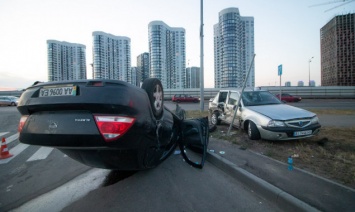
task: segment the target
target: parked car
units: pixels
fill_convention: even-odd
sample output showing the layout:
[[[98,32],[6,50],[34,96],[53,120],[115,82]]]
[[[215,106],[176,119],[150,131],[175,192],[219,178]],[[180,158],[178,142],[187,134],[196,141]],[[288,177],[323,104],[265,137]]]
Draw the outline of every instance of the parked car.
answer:
[[[182,94],[177,94],[173,96],[172,99],[173,102],[178,102],[176,103],[185,102],[199,102],[199,98],[191,96],[192,95]]]
[[[58,149],[73,159],[89,166],[111,169],[126,170],[141,170],[155,167],[171,155],[177,146],[181,148],[181,153],[187,162],[195,167],[202,168],[208,143],[208,118],[188,119],[181,118],[164,106],[164,94],[161,82],[153,77],[143,81],[142,89],[125,82],[116,80],[83,80],[40,83],[27,88],[21,97],[17,109],[22,115],[19,125],[19,139],[21,143],[44,146],[53,147]],[[190,161],[188,154],[192,148],[201,157],[201,161]]]
[[[10,106],[17,106],[18,102],[18,98],[14,96],[0,96],[0,107],[1,105]]]
[[[215,125],[219,124],[223,121],[229,124],[233,122],[233,126],[238,127],[245,130],[251,140],[257,140],[261,138],[268,140],[286,140],[306,138],[314,135],[318,133],[321,127],[317,115],[309,111],[281,103],[274,95],[267,91],[257,90],[259,91],[249,90],[246,89],[243,93],[239,105],[238,101],[241,95],[241,91],[237,90],[220,90],[215,97],[210,100],[209,105],[209,111],[211,118],[211,123]],[[233,121],[234,113],[235,115],[235,120]]]
[[[281,101],[286,102],[298,102],[302,100],[302,98],[300,97],[291,95],[287,93],[282,93],[281,96]],[[279,100],[280,98],[280,94],[276,94],[276,96]]]

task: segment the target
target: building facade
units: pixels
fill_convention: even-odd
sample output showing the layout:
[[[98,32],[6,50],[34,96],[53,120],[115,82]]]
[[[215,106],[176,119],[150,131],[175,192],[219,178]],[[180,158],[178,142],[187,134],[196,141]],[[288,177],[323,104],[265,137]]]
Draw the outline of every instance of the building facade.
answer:
[[[140,87],[141,83],[140,85],[141,81],[141,75],[137,67],[131,67],[130,75],[131,77],[130,82],[131,84],[136,86],[139,87]]]
[[[335,17],[331,20],[324,26],[320,29],[321,51],[321,86],[355,86],[355,17],[355,13],[351,14],[341,15]]]
[[[214,74],[215,88],[242,87],[248,71],[254,56],[254,17],[242,17],[239,12],[239,8],[227,8],[219,12],[219,22],[214,25]],[[255,67],[253,62],[249,76],[247,80],[246,87],[255,87]]]
[[[93,72],[94,79],[112,79],[125,81],[131,83],[131,43],[130,38],[123,36],[116,36],[104,32],[96,31],[92,33],[93,37],[93,66],[94,74]]]
[[[149,53],[145,52],[137,56],[137,70],[140,74],[140,78],[139,81],[142,82],[146,79],[150,77],[149,64]]]
[[[51,40],[47,40],[48,77],[48,81],[57,81],[70,80],[85,79],[87,78],[86,73],[86,49],[85,45],[73,43],[70,43],[62,41]]]
[[[200,68],[198,67],[190,67],[186,68],[186,88],[200,88]]]
[[[186,64],[185,41],[185,28],[176,28],[170,27],[162,21],[151,21],[148,26],[149,53],[150,67],[150,77],[157,78],[161,80],[164,89],[186,88],[186,79],[185,68]]]

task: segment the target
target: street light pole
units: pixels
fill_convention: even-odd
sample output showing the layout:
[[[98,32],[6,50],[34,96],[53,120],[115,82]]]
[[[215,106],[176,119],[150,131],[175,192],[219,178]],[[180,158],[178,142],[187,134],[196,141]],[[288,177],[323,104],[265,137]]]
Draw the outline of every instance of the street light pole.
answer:
[[[200,28],[200,111],[203,112],[204,110],[204,58],[203,39],[203,4],[203,0],[201,0],[200,7],[200,19],[201,23]]]
[[[310,66],[311,60],[315,57],[312,56],[309,60],[309,86],[311,86],[310,73]]]

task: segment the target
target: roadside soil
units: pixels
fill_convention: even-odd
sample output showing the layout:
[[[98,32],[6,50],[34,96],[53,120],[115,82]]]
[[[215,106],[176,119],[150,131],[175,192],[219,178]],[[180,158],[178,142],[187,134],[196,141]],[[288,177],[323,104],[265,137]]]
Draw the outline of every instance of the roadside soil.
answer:
[[[243,149],[247,149],[286,163],[289,156],[293,157],[294,166],[308,171],[350,187],[355,188],[355,127],[346,128],[322,127],[320,133],[314,137],[298,140],[282,141],[250,140],[245,131],[234,128],[232,130],[234,136],[226,136],[230,125],[222,124],[217,126],[215,131],[209,134],[215,138],[226,140],[236,145]]]

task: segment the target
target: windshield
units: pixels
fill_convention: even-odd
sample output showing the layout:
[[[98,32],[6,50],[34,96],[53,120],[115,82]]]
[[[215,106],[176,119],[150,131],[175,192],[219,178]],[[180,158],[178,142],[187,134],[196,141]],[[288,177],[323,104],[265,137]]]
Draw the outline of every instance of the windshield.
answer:
[[[267,91],[245,91],[247,92],[243,92],[242,99],[244,106],[253,106],[264,105],[277,104],[281,104],[281,103],[274,95]]]

